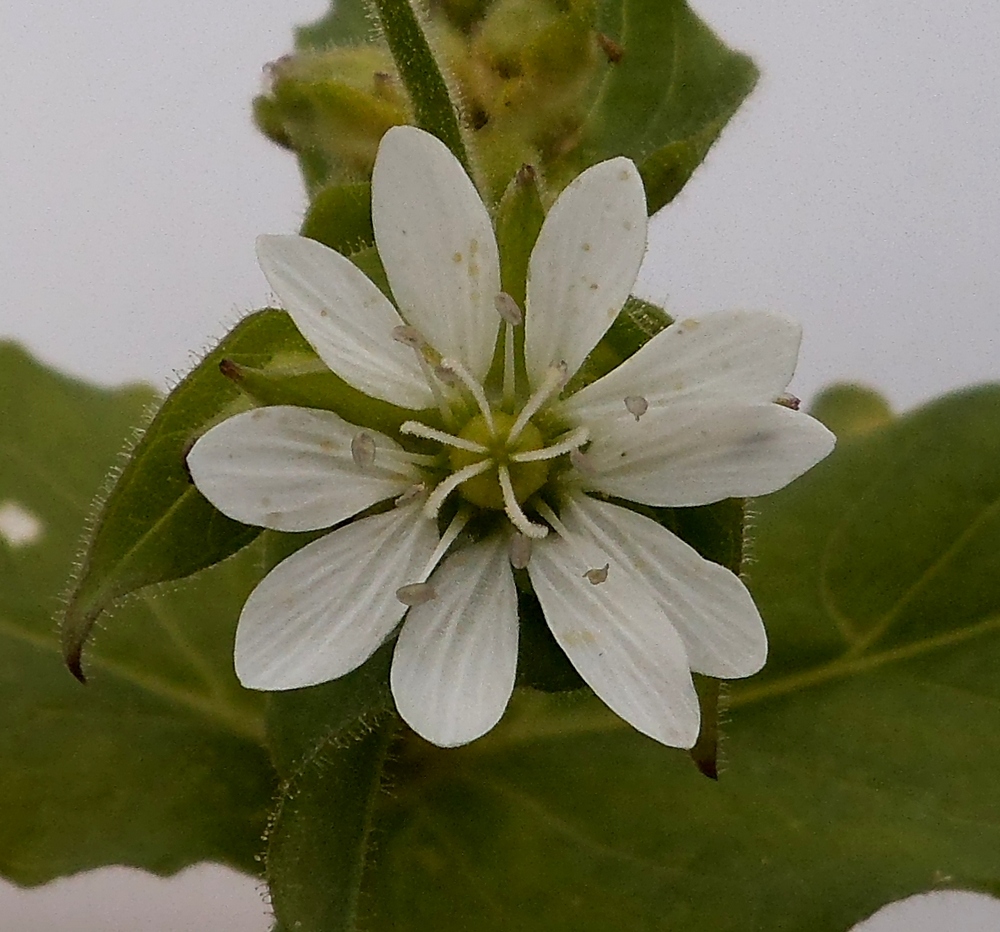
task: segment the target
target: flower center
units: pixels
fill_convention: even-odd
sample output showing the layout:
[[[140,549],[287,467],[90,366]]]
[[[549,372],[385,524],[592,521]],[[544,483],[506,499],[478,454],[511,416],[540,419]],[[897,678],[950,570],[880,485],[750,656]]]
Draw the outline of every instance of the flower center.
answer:
[[[542,539],[549,531],[549,526],[532,521],[522,506],[547,483],[553,461],[576,453],[589,441],[589,432],[582,426],[555,437],[544,436],[532,419],[558,396],[567,379],[567,365],[562,361],[542,373],[516,416],[492,407],[483,383],[459,360],[440,356],[414,328],[402,325],[393,330],[393,339],[413,348],[439,406],[443,422],[449,429],[457,427],[453,401],[459,401],[459,410],[468,410],[471,401],[479,411],[454,434],[414,420],[402,423],[399,433],[436,442],[447,448],[448,475],[437,480],[422,506],[427,517],[436,517],[448,497],[456,493],[467,503],[488,510],[504,510],[514,528],[527,538]],[[496,307],[504,326],[502,407],[512,407],[516,396],[515,328],[523,323],[523,316],[513,299],[504,292],[496,296]],[[360,435],[352,452],[359,461],[367,461],[368,445]],[[424,461],[432,468],[444,465],[423,454],[410,454],[413,462]],[[428,487],[420,482],[420,493]]]
[[[510,458],[516,454],[543,449],[545,445],[541,432],[530,421],[523,427],[512,443],[508,443],[508,436],[518,418],[501,411],[492,411],[493,432],[482,413],[471,419],[459,433],[458,437],[487,448],[488,456],[497,466],[467,480],[457,490],[466,501],[485,509],[501,510],[505,508],[505,499],[499,476],[499,466],[506,466],[509,472],[510,481],[516,501],[521,505],[545,484],[549,471],[549,460],[520,462]],[[457,471],[484,460],[484,454],[454,447],[448,452],[451,469]]]

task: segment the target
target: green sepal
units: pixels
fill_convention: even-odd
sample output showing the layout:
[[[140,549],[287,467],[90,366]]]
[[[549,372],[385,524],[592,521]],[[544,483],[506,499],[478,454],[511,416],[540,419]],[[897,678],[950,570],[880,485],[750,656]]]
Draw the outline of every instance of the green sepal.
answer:
[[[525,308],[528,268],[531,253],[545,219],[545,212],[536,171],[531,165],[523,165],[516,173],[508,185],[498,205],[494,221],[500,262],[502,290],[511,296],[523,313]],[[528,383],[524,351],[525,327],[519,326],[513,329],[515,381],[519,394],[526,395]],[[500,327],[500,336],[486,381],[487,386],[499,390],[502,384],[506,350],[507,327]]]
[[[701,711],[700,731],[696,744],[690,749],[690,756],[700,772],[709,779],[718,780],[719,772],[720,708],[721,690],[722,684],[720,680],[695,674],[694,681]]]
[[[545,208],[543,203],[536,169],[530,165],[524,165],[515,175],[507,187],[498,205],[495,219],[496,235],[500,259],[502,289],[511,296],[522,310],[525,306],[527,277],[530,256],[545,219]]]
[[[590,384],[610,372],[632,355],[650,339],[669,325],[673,321],[665,310],[650,302],[631,295],[611,326],[568,383],[563,394],[569,395]]]
[[[265,369],[244,365],[229,357],[221,361],[220,371],[240,389],[256,406],[289,405],[334,411],[350,423],[395,435],[403,422],[418,416],[435,423],[439,416],[436,411],[416,412],[367,396],[346,382],[326,367],[303,338],[299,347],[284,354]]]
[[[375,247],[371,208],[371,185],[367,181],[353,184],[339,185],[328,185],[317,192],[313,198],[300,230],[301,235],[317,241],[347,256],[365,249]]]
[[[246,394],[220,372],[223,359],[260,370],[285,354],[302,354],[304,341],[284,312],[265,310],[248,316],[183,379],[163,403],[135,447],[104,502],[86,544],[82,564],[72,590],[62,622],[63,655],[72,673],[83,680],[81,652],[96,619],[119,598],[151,584],[183,578],[225,559],[251,542],[260,531],[223,516],[197,491],[188,474],[184,458],[196,439],[215,423],[252,406]]]

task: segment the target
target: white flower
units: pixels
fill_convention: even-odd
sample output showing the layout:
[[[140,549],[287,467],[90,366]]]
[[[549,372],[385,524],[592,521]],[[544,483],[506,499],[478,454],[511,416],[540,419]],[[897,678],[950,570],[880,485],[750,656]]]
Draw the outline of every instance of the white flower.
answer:
[[[349,260],[317,243],[294,235],[261,237],[257,254],[270,284],[323,361],[352,387],[415,412],[395,438],[348,423],[330,411],[281,406],[240,413],[205,433],[187,458],[196,485],[220,510],[239,521],[288,532],[339,526],[279,564],[253,591],[240,616],[235,652],[237,674],[252,689],[283,690],[332,680],[361,665],[405,618],[394,649],[390,684],[400,715],[422,736],[440,746],[457,746],[483,735],[500,720],[515,684],[518,636],[517,592],[511,564],[526,570],[553,635],[582,677],[610,708],[644,734],[671,746],[691,747],[699,731],[699,709],[690,671],[726,678],[752,675],[766,660],[766,634],[749,593],[735,574],[702,558],[668,529],[609,498],[660,506],[692,506],[776,491],[830,453],[835,439],[818,421],[774,403],[792,377],[800,338],[797,325],[766,313],[724,313],[671,325],[611,373],[563,400],[559,394],[619,313],[634,283],[645,248],[647,220],[643,187],[633,162],[620,157],[591,167],[566,188],[548,214],[530,260],[525,316],[501,289],[498,250],[489,214],[460,165],[439,140],[410,126],[387,132],[376,159],[372,188],[375,237],[399,311]],[[343,523],[381,502],[375,514]]]

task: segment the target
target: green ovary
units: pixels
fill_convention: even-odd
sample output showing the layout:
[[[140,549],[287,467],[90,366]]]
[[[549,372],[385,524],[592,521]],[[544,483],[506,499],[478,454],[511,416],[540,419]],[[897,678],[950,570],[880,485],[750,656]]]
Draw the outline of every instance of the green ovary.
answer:
[[[549,470],[549,461],[542,461],[522,463],[510,462],[509,457],[517,453],[540,449],[545,445],[540,431],[530,422],[522,430],[513,444],[508,447],[506,438],[517,418],[503,412],[494,412],[492,416],[496,429],[496,437],[492,436],[482,415],[477,416],[467,423],[457,436],[487,446],[489,453],[485,454],[454,448],[450,452],[450,466],[456,471],[481,461],[488,456],[496,464],[485,472],[468,480],[459,487],[459,494],[469,502],[482,508],[500,510],[504,508],[503,494],[499,481],[497,466],[504,464],[508,466],[515,497],[522,504],[545,483]]]

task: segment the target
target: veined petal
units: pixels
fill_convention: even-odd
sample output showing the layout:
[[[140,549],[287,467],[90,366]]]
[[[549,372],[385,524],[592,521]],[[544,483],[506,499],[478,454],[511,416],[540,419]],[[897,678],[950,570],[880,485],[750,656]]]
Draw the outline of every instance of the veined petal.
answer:
[[[767,653],[766,633],[760,616],[749,592],[740,579],[726,568],[705,559],[693,548],[653,520],[621,507],[579,495],[570,501],[563,513],[563,520],[587,533],[607,553],[612,565],[627,566],[649,586],[660,608],[682,637],[691,670],[719,678],[737,678],[751,675],[763,667]]]
[[[506,541],[498,536],[462,549],[448,557],[430,581],[437,597],[410,610],[396,644],[391,671],[391,688],[401,717],[423,738],[443,748],[465,744],[486,733],[499,721],[513,691],[517,662],[518,628],[516,591],[510,566]]]
[[[746,404],[774,401],[785,389],[794,372],[801,338],[801,328],[796,322],[778,315],[762,312],[732,311],[677,322],[652,338],[631,357],[611,372],[573,395],[564,403],[567,413],[586,422],[620,413],[626,397],[642,396],[652,406],[693,396],[731,400]]]
[[[372,211],[377,246],[400,312],[443,356],[462,360],[475,378],[482,380],[488,369],[501,322],[493,303],[500,290],[499,255],[490,217],[472,182],[448,148],[437,138],[410,125],[391,128],[382,138],[374,167],[372,185]]]
[[[641,732],[668,746],[693,747],[699,732],[700,712],[683,641],[629,561],[623,561],[613,547],[604,547],[589,531],[578,512],[571,507],[560,515],[565,528],[534,545],[527,571],[552,633],[581,676],[614,712]],[[592,583],[586,574],[608,567],[605,580]]]
[[[619,415],[588,423],[593,441],[586,454],[588,465],[587,487],[646,504],[683,507],[706,504],[727,498],[764,495],[783,487],[831,453],[836,437],[816,419],[777,404],[737,405],[730,402],[707,402],[691,398],[648,409],[639,423],[623,406]]]
[[[411,409],[434,407],[435,401],[412,350],[393,339],[392,330],[404,323],[397,311],[373,283],[347,258],[319,243],[301,236],[260,236],[257,242],[258,261],[271,287],[303,335],[328,367],[352,386],[368,395]]]
[[[376,431],[355,427],[330,411],[288,406],[271,406],[240,413],[211,428],[195,444],[186,460],[197,489],[226,515],[244,523],[284,531],[304,531],[330,527],[382,500],[401,494],[420,479],[415,469],[400,455],[401,449],[393,440]],[[360,467],[352,458],[351,443],[361,433],[367,434],[376,445],[372,464]]]
[[[396,590],[418,574],[434,550],[438,538],[435,522],[424,518],[417,504],[360,520],[323,537],[297,551],[272,570],[254,590],[243,609],[236,634],[235,661],[237,676],[246,687],[264,690],[283,690],[313,685],[337,678],[361,665],[396,627],[407,608],[396,598]]]
[[[547,215],[530,258],[526,302],[525,330],[527,371],[534,385],[540,382],[549,368],[565,361],[572,376],[618,315],[634,284],[646,246],[647,219],[644,187],[634,164],[626,158],[615,158],[590,167],[564,189]]]

